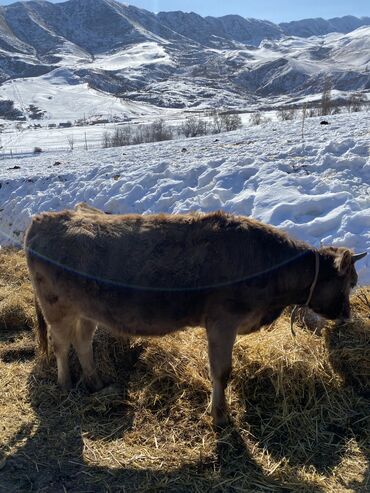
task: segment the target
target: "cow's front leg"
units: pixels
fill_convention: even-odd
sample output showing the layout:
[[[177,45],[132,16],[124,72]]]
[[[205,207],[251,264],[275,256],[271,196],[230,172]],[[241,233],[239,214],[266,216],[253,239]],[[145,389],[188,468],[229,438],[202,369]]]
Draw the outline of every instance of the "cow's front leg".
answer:
[[[64,390],[70,390],[72,387],[68,357],[74,322],[63,318],[63,320],[50,324],[50,334],[57,363],[58,381],[59,386]]]
[[[208,350],[210,365],[210,371],[213,387],[212,391],[211,412],[215,426],[223,426],[228,423],[229,419],[225,395],[225,391],[232,368],[232,352],[237,332],[238,325],[235,321],[219,320],[216,321],[208,320],[206,326],[208,341]]]
[[[103,385],[97,373],[93,355],[93,338],[96,328],[96,323],[86,319],[80,318],[77,325],[73,343],[75,349],[80,362],[83,373],[83,378],[86,385],[90,391],[96,391],[101,389]]]

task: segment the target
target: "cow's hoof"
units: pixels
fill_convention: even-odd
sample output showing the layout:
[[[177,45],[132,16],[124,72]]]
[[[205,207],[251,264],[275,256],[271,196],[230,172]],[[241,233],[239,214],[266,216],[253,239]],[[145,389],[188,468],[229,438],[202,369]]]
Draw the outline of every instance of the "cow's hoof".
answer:
[[[96,375],[93,375],[89,376],[84,376],[83,379],[84,383],[86,386],[89,392],[94,393],[99,391],[103,389],[104,385],[100,378]]]
[[[66,379],[68,380],[58,381],[58,385],[63,392],[70,392],[73,388],[72,382],[70,379]]]
[[[99,396],[107,396],[120,394],[122,393],[122,389],[118,385],[114,384],[106,386],[105,386],[100,390],[98,392]]]

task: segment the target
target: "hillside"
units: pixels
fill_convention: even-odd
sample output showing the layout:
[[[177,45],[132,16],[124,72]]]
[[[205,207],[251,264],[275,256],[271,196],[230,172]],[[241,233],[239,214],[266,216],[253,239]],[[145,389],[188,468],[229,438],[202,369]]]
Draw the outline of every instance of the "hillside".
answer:
[[[28,93],[37,94],[38,79],[47,76],[50,81],[63,68],[71,74],[68,80],[60,81],[61,87],[87,84],[90,89],[127,99],[148,103],[159,107],[178,108],[213,106],[230,106],[239,108],[257,101],[319,93],[326,75],[332,78],[333,88],[342,91],[369,91],[370,87],[370,18],[345,17],[327,20],[321,19],[310,19],[276,25],[271,22],[232,15],[216,18],[181,12],[160,12],[156,14],[111,0],[71,0],[61,3],[52,3],[43,0],[16,3],[0,7],[0,82],[4,83],[2,97],[13,99],[21,110]],[[20,79],[27,84],[27,88],[14,89],[14,84],[7,81]],[[47,111],[39,97],[37,103],[41,109]]]

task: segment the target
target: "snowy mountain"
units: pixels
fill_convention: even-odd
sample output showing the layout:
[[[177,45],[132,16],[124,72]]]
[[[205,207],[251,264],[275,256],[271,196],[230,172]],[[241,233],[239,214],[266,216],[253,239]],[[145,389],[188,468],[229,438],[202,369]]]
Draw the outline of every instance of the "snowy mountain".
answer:
[[[273,39],[280,39],[284,34],[280,27],[268,21],[253,19],[247,19],[237,15],[229,15],[218,18],[212,17],[203,17],[192,12],[188,13],[178,11],[176,12],[161,12],[156,16],[162,24],[179,33],[187,38],[207,46],[220,47],[224,46],[229,47],[235,42],[257,46],[264,38]]]
[[[320,92],[326,74],[331,76],[334,88],[341,91],[370,90],[370,18],[343,17],[328,20],[312,19],[280,24],[233,15],[221,17],[202,17],[194,13],[174,12],[161,12],[157,14],[112,0],[71,0],[56,4],[41,0],[36,0],[0,7],[0,80],[3,98],[14,99],[14,86],[11,80],[23,79],[16,85],[23,88],[21,97],[16,99],[16,105],[28,104],[28,94],[34,94],[32,102],[49,112],[36,92],[41,82],[46,91],[45,99],[55,92],[55,80],[68,85],[81,85],[128,100],[175,108],[224,105],[238,107],[262,98],[274,98],[284,96],[302,96]]]
[[[280,23],[280,27],[286,35],[303,37],[320,36],[334,32],[346,34],[360,27],[370,25],[370,18],[368,17],[357,18],[356,16],[347,16],[334,18],[327,20],[321,18],[300,20],[301,21],[294,21],[286,23]]]

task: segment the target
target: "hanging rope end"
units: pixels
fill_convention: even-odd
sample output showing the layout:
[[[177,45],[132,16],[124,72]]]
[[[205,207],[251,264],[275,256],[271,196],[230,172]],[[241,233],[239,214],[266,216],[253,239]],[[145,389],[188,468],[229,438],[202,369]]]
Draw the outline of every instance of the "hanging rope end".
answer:
[[[294,329],[294,324],[296,316],[297,308],[298,310],[298,305],[295,305],[291,313],[290,320],[290,327],[291,333],[293,338],[296,338],[296,333]]]

